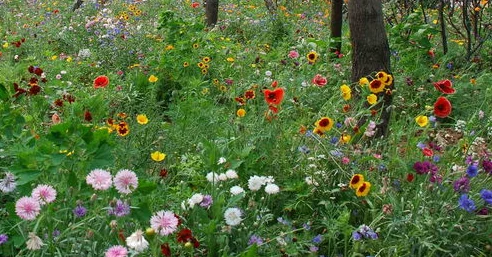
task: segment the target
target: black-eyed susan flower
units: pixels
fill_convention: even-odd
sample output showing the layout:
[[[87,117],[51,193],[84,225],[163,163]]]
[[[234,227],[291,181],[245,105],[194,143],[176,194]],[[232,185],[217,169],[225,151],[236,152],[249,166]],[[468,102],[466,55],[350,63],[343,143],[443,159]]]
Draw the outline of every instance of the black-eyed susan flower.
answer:
[[[183,64],[183,68],[184,66],[185,68],[189,66],[189,63],[188,62],[184,62]]]
[[[197,65],[200,69],[203,69],[205,65],[203,62],[198,62]]]
[[[201,68],[201,72],[204,76],[205,75],[208,73],[208,69],[204,68],[202,70]]]
[[[143,125],[147,124],[149,120],[148,119],[146,115],[144,114],[141,114],[137,115],[137,122],[142,125]]]
[[[364,181],[356,190],[356,194],[358,197],[367,196],[369,192],[371,187],[371,183],[366,181]]]
[[[331,130],[334,124],[332,119],[328,117],[323,117],[321,118],[315,122],[315,125],[320,131],[325,132]]]
[[[311,63],[315,63],[319,56],[317,52],[313,51],[310,51],[307,55],[308,62]]]
[[[211,58],[209,57],[203,57],[202,60],[203,63],[209,63],[211,60]]]
[[[130,131],[129,126],[125,121],[120,121],[116,127],[116,130],[119,136],[126,136],[128,135]]]
[[[157,162],[161,162],[162,161],[166,158],[166,154],[163,153],[159,151],[155,151],[151,153],[151,159]]]
[[[383,92],[385,86],[382,81],[378,79],[375,79],[371,81],[369,87],[370,91],[375,94],[382,92]]]
[[[350,181],[350,185],[349,186],[354,189],[357,189],[364,181],[364,176],[361,174],[354,174],[351,179]]]
[[[214,84],[215,85],[219,85],[219,80],[215,78],[212,80],[213,85]]]
[[[199,44],[197,43],[195,43],[191,46],[195,49],[197,49],[199,46]]]

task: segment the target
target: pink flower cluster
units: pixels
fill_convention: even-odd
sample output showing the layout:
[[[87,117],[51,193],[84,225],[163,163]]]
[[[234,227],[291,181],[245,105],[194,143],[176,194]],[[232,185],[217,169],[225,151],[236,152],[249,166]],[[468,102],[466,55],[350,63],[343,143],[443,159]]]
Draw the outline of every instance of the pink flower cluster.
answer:
[[[110,172],[102,169],[94,169],[87,175],[86,180],[87,184],[91,185],[95,190],[106,190],[110,188],[113,184],[119,193],[124,194],[128,194],[134,191],[138,186],[138,178],[136,174],[132,171],[127,169],[123,169],[117,172],[117,173],[113,178]]]
[[[41,206],[51,202],[55,201],[57,193],[55,189],[51,186],[42,184],[33,189],[30,197],[25,196],[17,200],[15,207],[16,214],[21,218],[25,220],[34,220],[39,214],[41,210]]]

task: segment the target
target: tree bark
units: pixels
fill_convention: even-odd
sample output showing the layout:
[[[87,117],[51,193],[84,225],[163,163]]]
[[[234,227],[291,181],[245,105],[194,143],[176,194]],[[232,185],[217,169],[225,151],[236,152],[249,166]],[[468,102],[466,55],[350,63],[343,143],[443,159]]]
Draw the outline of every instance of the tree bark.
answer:
[[[217,23],[218,17],[218,12],[219,0],[206,0],[205,8],[206,16],[206,25],[209,27],[213,27]]]
[[[272,0],[264,0],[266,6],[268,10],[272,15],[276,13],[277,7],[277,3]]]
[[[352,81],[356,85],[360,78],[370,76],[382,70],[391,75],[390,62],[390,53],[388,41],[386,33],[382,8],[382,4],[380,0],[362,0],[352,1],[348,1],[348,14],[352,48]],[[380,122],[377,126],[376,137],[387,136],[389,121],[391,114],[392,93],[388,93],[395,88],[393,83],[385,88],[390,90],[378,94],[378,98],[383,100],[371,109],[377,110],[380,118]]]
[[[335,51],[341,52],[341,44],[342,46],[341,40],[342,32],[343,16],[342,12],[343,4],[343,0],[333,0],[331,4],[331,14],[330,27],[331,33],[330,38],[331,36],[330,51],[333,52],[337,52]]]
[[[447,36],[446,32],[446,28],[444,16],[444,10],[445,0],[440,0],[439,9],[438,8],[439,16],[439,20],[441,27],[441,35],[443,47],[443,51],[444,55],[446,55],[448,51]]]

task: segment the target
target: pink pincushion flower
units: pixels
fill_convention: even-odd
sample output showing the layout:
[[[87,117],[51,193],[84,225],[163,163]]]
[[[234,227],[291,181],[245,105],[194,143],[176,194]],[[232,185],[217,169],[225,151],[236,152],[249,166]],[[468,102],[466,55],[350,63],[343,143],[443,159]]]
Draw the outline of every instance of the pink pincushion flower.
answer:
[[[108,249],[105,254],[105,257],[127,257],[128,255],[128,251],[125,246],[116,245],[118,246],[113,246]]]
[[[288,57],[294,59],[299,57],[299,53],[297,51],[293,50],[289,52]]]
[[[34,220],[40,212],[41,208],[39,203],[35,198],[31,197],[25,197],[27,196],[20,198],[16,203],[15,208],[16,214],[21,218],[25,220]]]
[[[125,169],[121,169],[116,175],[114,179],[114,184],[119,193],[124,194],[128,194],[130,193],[137,188],[138,184],[138,180],[137,176],[133,171]]]
[[[151,225],[152,228],[158,233],[163,236],[169,235],[170,234],[174,232],[177,228],[179,220],[176,217],[171,211],[160,211],[155,214],[157,215],[152,216],[150,221]]]
[[[110,188],[112,184],[112,177],[110,173],[108,171],[100,169],[94,169],[87,175],[86,180],[87,184],[91,185],[95,190],[106,190]]]
[[[39,185],[34,189],[33,190],[31,196],[35,199],[42,205],[53,202],[56,198],[57,193],[55,189],[51,186],[42,184],[44,185]]]

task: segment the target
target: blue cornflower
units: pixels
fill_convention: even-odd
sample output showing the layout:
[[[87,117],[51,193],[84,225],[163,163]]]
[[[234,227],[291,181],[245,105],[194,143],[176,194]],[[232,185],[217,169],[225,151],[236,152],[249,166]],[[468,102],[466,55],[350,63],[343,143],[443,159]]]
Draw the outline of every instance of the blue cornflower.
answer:
[[[473,165],[468,166],[467,171],[466,171],[468,176],[470,177],[474,177],[478,175],[478,167],[476,165],[472,164]]]
[[[475,204],[473,200],[469,198],[467,194],[462,194],[458,202],[459,202],[459,208],[463,209],[468,212],[473,212],[476,208]]]
[[[81,205],[78,205],[77,207],[73,209],[73,213],[78,217],[80,218],[81,217],[85,216],[87,212],[87,209]]]
[[[309,154],[310,152],[309,146],[308,148],[306,145],[303,145],[298,147],[298,151],[305,154]]]
[[[355,230],[352,234],[353,239],[356,241],[360,240],[362,239],[362,235],[358,232],[356,231]]]
[[[480,195],[484,201],[488,204],[492,204],[492,190],[483,189],[480,191]]]
[[[323,239],[321,234],[319,234],[313,238],[312,241],[313,243],[318,244],[322,242],[322,238]]]
[[[337,144],[339,142],[339,138],[337,137],[333,137],[330,139],[330,143],[333,144]]]

